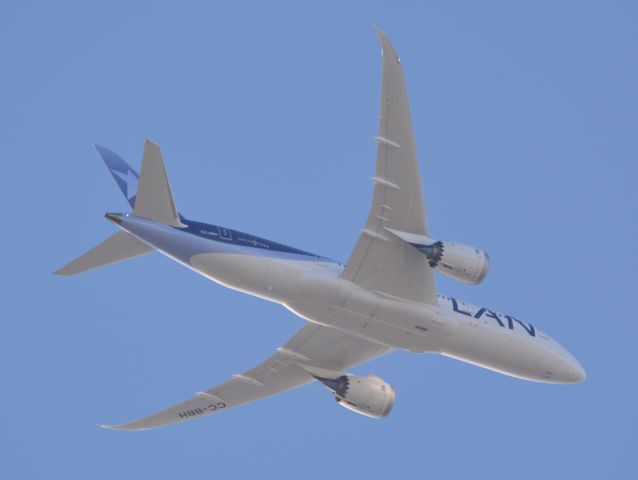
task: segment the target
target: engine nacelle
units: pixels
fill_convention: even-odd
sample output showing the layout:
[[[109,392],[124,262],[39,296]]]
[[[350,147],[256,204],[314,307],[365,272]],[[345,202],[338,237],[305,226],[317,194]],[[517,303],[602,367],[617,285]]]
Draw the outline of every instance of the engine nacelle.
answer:
[[[425,255],[428,260],[430,267],[451,278],[470,284],[478,284],[483,280],[487,273],[489,266],[489,258],[486,253],[472,246],[435,240],[425,236],[388,229],[393,233],[412,245]]]
[[[331,390],[332,390],[338,403],[346,408],[360,414],[376,418],[382,418],[387,416],[393,408],[396,398],[396,394],[393,388],[382,379],[373,375],[366,377],[362,377],[349,374],[344,374],[335,379],[321,378],[317,378]]]
[[[434,241],[429,245],[422,245],[416,246],[419,250],[425,254],[431,267],[449,277],[473,285],[480,283],[486,276],[489,266],[489,258],[487,254],[481,250],[471,246],[448,242]]]

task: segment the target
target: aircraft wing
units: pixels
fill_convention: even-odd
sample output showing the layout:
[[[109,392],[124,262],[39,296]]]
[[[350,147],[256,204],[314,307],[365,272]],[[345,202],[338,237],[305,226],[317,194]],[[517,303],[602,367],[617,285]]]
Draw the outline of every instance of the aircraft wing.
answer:
[[[437,305],[434,273],[423,254],[387,229],[423,235],[428,235],[421,182],[402,66],[395,49],[380,29],[376,28],[382,51],[382,88],[379,133],[375,139],[378,143],[376,173],[372,179],[374,187],[372,204],[367,222],[346,266],[342,277],[366,288],[397,297]]]
[[[119,425],[101,425],[106,428],[121,430],[143,430],[181,422],[220,412],[310,383],[316,379],[304,367],[340,372],[355,365],[365,362],[385,353],[389,348],[351,335],[333,328],[314,324],[307,324],[282,348],[260,365],[242,374],[236,375],[226,382],[218,386],[197,394],[193,397],[174,406],[127,424]]]

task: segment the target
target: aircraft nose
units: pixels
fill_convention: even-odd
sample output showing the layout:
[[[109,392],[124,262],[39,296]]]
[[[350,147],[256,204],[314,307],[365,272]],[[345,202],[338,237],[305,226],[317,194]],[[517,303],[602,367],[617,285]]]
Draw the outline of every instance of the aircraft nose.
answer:
[[[573,379],[574,377],[574,382],[572,383],[579,383],[585,380],[586,378],[586,373],[584,369],[580,363],[574,359],[575,365],[573,365],[574,369],[572,373]]]
[[[571,355],[567,354],[566,358],[562,359],[561,366],[558,371],[555,379],[561,383],[579,383],[585,380],[586,376],[586,372],[580,363]]]

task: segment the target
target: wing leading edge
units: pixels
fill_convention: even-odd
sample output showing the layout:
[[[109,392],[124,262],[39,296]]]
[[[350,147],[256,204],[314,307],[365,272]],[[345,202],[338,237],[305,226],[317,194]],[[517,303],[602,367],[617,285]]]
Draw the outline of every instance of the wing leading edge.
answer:
[[[382,31],[375,27],[382,49],[382,80],[381,113],[378,136],[374,138],[378,142],[376,172],[373,178],[374,188],[371,209],[366,223],[342,275],[346,279],[366,288],[397,297],[437,305],[436,290],[433,270],[429,267],[426,257],[387,229],[424,235],[428,234],[420,176],[406,89],[401,62],[394,48]]]
[[[138,430],[149,429],[181,422],[220,412],[307,384],[316,379],[304,367],[315,368],[338,372],[372,359],[385,353],[389,348],[348,334],[339,330],[314,324],[307,324],[293,338],[262,364],[242,374],[236,375],[226,382],[214,388],[198,393],[193,397],[174,406],[127,424],[119,425],[101,425],[105,428],[121,430]]]

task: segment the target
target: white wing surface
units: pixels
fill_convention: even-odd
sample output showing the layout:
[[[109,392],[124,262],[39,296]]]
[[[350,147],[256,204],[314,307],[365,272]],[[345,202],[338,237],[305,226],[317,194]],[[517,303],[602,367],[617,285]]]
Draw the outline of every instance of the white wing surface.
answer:
[[[258,366],[242,374],[235,375],[228,381],[207,391],[198,393],[193,397],[174,406],[124,425],[102,425],[106,428],[122,430],[137,430],[148,429],[181,422],[224,411],[234,407],[301,386],[316,380],[303,366],[338,372],[372,359],[386,352],[387,347],[364,340],[332,328],[308,323],[283,347],[278,349],[277,353]]]
[[[120,231],[110,237],[95,247],[55,272],[57,275],[73,275],[127,259],[143,255],[154,251],[155,249],[142,242],[126,232]]]
[[[381,30],[376,28],[382,51],[382,88],[379,133],[375,139],[378,143],[376,172],[372,180],[374,184],[373,198],[368,220],[342,275],[346,279],[364,287],[397,297],[437,305],[434,275],[424,255],[385,228],[422,235],[428,235],[421,182],[402,66],[394,48]]]

